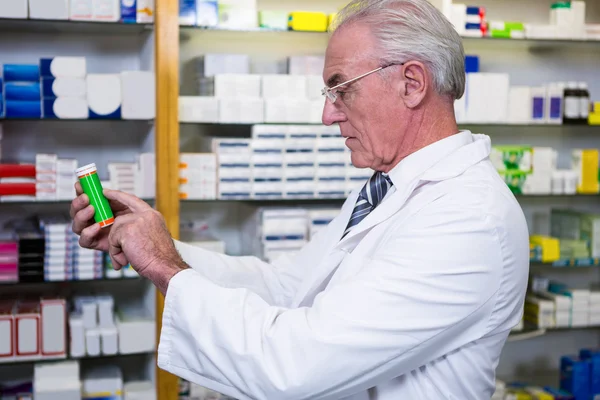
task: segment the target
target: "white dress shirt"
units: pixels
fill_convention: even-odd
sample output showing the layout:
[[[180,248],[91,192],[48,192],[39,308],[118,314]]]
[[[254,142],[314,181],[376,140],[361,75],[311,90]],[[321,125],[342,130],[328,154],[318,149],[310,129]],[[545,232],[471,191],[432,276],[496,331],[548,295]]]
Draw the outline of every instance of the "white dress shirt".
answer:
[[[395,187],[382,203],[346,236],[340,240],[360,191],[351,193],[338,216],[312,240],[294,259],[275,267],[254,257],[234,257],[216,254],[177,242],[177,248],[191,269],[180,272],[170,282],[166,298],[158,357],[158,366],[188,380],[236,398],[269,400],[368,399],[389,400],[490,399],[494,389],[495,369],[506,338],[522,316],[529,266],[528,230],[520,206],[489,160],[490,138],[465,131],[435,143],[403,159],[389,174]]]

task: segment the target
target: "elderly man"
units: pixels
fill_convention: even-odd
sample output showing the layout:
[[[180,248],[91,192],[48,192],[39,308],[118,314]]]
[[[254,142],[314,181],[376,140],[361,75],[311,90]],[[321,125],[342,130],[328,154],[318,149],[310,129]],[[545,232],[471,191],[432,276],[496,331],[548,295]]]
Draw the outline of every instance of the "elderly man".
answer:
[[[240,399],[288,400],[353,399],[408,400],[489,399],[494,389],[495,368],[509,332],[521,319],[528,272],[528,229],[519,205],[490,162],[490,139],[457,129],[452,103],[465,92],[464,54],[460,38],[442,14],[425,0],[355,0],[341,12],[327,50],[324,74],[326,84],[323,123],[340,125],[355,166],[377,171],[361,190],[352,193],[335,219],[290,262],[276,268],[253,257],[233,257],[211,253],[171,240],[160,215],[137,198],[120,192],[105,191],[117,211],[116,221],[109,232],[90,222],[94,212],[84,194],[73,201],[74,231],[80,234],[82,246],[108,251],[117,267],[131,262],[141,275],[151,280],[167,296],[157,363],[160,367],[188,380]]]

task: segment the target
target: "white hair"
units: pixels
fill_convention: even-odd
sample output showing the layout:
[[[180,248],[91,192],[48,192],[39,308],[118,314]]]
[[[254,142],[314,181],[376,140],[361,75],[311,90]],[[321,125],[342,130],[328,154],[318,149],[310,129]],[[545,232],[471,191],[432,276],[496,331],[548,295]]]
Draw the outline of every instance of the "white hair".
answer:
[[[336,15],[332,30],[336,30],[346,25],[357,22],[368,24],[379,45],[379,55],[382,66],[402,63],[413,60],[422,62],[429,70],[432,75],[434,87],[437,93],[450,96],[454,99],[462,98],[465,90],[465,56],[461,37],[447,18],[427,0],[353,0]]]

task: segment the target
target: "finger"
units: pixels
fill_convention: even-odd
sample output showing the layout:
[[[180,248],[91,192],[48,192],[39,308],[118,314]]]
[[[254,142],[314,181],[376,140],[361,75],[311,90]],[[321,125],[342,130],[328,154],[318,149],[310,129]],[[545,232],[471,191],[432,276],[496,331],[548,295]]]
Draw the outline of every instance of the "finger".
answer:
[[[92,220],[94,216],[95,212],[94,208],[91,204],[85,208],[74,215],[73,220],[72,229],[75,234],[81,235],[82,231],[92,224],[93,224]]]
[[[118,271],[128,264],[128,262],[124,252],[119,248],[114,248],[116,247],[109,246],[109,255],[111,259],[113,266],[114,269]]]
[[[123,243],[125,239],[124,233],[125,231],[124,227],[126,227],[129,223],[137,218],[137,216],[133,214],[126,214],[128,215],[119,216],[115,218],[115,223],[111,226],[111,230],[109,234],[108,240],[109,248],[109,254],[120,264],[120,268],[128,263],[122,264],[119,262],[127,260],[127,256],[124,253],[121,257],[120,255],[123,251]]]
[[[92,225],[87,227],[81,231],[79,242],[81,247],[95,249],[99,244],[98,237],[102,229],[98,223]]]
[[[147,203],[133,195],[124,192],[113,190],[108,189],[104,189],[104,194],[107,199],[111,200],[116,201],[128,207],[134,212],[139,212],[148,210],[150,207]]]
[[[78,196],[82,195],[84,193],[80,182],[78,181],[74,184],[77,195]]]
[[[77,213],[86,207],[90,204],[88,196],[84,194],[81,194],[76,197],[71,203],[70,210],[70,214],[71,218],[74,218]]]

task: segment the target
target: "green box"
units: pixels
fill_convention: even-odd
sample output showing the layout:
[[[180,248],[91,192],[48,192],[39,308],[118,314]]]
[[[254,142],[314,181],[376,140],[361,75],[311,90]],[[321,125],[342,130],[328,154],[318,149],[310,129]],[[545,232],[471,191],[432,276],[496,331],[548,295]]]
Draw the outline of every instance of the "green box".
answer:
[[[490,158],[495,167],[499,172],[520,171],[526,173],[532,173],[533,148],[529,146],[493,146]]]

